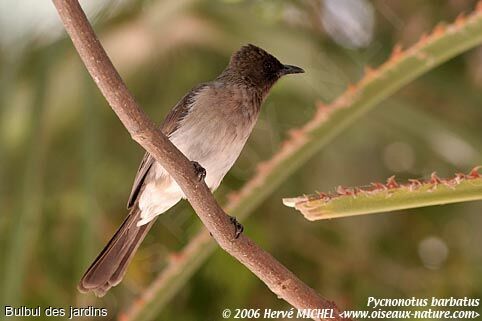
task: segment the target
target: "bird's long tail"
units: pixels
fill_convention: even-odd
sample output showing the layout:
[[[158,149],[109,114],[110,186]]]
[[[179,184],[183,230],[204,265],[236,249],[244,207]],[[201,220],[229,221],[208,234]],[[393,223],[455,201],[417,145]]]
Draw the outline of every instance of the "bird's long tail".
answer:
[[[78,290],[84,293],[90,291],[94,292],[96,296],[103,296],[110,288],[119,284],[123,277],[130,262],[143,239],[152,226],[155,219],[146,224],[141,226],[137,226],[140,216],[140,211],[136,203],[132,209],[128,216],[112,238],[84,274],[78,285]]]

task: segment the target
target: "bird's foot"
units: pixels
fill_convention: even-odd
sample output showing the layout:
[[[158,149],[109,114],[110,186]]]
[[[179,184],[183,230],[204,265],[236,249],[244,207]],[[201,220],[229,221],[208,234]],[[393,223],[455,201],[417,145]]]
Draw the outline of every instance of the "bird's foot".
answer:
[[[206,171],[199,163],[195,161],[191,161],[192,164],[194,168],[196,174],[200,182],[204,180],[206,176]]]
[[[241,234],[242,233],[244,229],[243,225],[239,223],[235,217],[230,216],[230,220],[231,222],[234,226],[234,238],[237,239],[238,239]]]

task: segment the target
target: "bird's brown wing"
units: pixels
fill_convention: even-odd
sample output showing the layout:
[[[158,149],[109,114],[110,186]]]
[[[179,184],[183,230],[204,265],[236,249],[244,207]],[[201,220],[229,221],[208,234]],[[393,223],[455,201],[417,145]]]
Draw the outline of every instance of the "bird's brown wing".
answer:
[[[142,161],[137,173],[129,200],[128,205],[130,212],[124,222],[103,250],[98,256],[87,270],[79,282],[78,289],[83,292],[93,291],[97,296],[102,296],[113,286],[117,285],[122,279],[130,262],[143,239],[153,224],[155,220],[150,221],[149,223],[141,226],[137,226],[141,215],[141,212],[137,204],[139,194],[142,189],[144,182],[146,176],[155,161],[147,152]],[[180,120],[186,115],[198,94],[205,86],[201,85],[190,91],[174,108],[168,115],[161,126],[163,133],[169,137],[178,128]]]
[[[166,117],[164,121],[161,125],[161,130],[163,134],[169,137],[176,131],[181,120],[185,117],[188,112],[190,107],[194,102],[197,95],[209,86],[206,84],[200,84],[194,88],[181,99]],[[149,170],[152,166],[155,160],[148,152],[146,152],[141,162],[136,175],[127,205],[127,209],[131,209],[134,204],[135,204],[145,178]]]

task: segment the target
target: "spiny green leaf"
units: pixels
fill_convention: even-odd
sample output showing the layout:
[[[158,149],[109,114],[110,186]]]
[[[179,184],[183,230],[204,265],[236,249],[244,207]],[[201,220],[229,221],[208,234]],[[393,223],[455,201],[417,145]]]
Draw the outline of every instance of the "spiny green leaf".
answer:
[[[475,168],[468,174],[457,173],[454,177],[447,179],[439,178],[434,172],[428,180],[410,179],[406,184],[400,184],[396,181],[394,176],[390,177],[385,184],[379,183],[373,183],[368,187],[345,188],[340,186],[334,193],[320,193],[313,195],[282,199],[286,206],[297,208],[309,221],[366,214],[421,207],[477,200],[482,200],[482,175],[477,172],[481,166]]]

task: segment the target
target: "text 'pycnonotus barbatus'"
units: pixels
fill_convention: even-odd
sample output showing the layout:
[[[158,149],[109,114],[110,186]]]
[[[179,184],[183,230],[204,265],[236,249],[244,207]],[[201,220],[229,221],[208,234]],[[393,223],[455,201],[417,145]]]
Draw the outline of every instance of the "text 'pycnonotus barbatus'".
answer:
[[[301,68],[283,64],[276,58],[259,47],[250,44],[243,47],[233,54],[226,69],[213,81],[198,85],[185,95],[169,113],[161,126],[161,130],[182,153],[195,164],[199,164],[205,171],[205,182],[212,191],[216,189],[241,152],[257,120],[261,106],[269,91],[278,79],[284,75],[304,72]],[[161,165],[157,163],[150,154],[146,153],[137,172],[127,206],[130,212],[123,223],[83,276],[77,288],[82,292],[92,291],[98,296],[102,296],[112,287],[120,283],[134,254],[159,214],[163,213],[185,197],[179,186]]]

